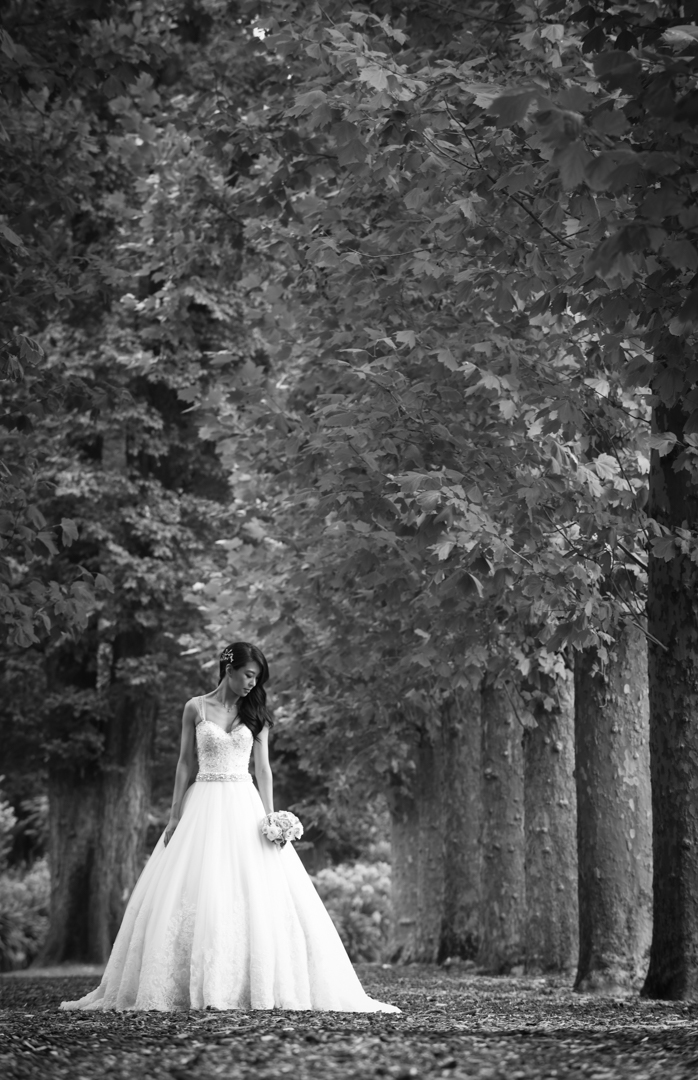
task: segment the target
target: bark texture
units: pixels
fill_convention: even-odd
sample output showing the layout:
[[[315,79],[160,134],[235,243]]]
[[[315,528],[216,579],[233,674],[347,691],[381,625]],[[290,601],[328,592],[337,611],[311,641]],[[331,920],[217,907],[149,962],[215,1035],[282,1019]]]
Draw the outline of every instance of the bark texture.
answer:
[[[482,732],[481,779],[482,803],[482,834],[481,939],[477,959],[479,966],[492,973],[504,973],[524,962],[525,884],[524,834],[524,790],[522,740],[523,729],[515,713],[508,694],[502,689],[486,684],[481,695]]]
[[[49,768],[49,801],[50,813],[49,862],[51,870],[51,901],[49,931],[37,964],[54,964],[68,961],[102,963],[107,960],[129,897],[142,868],[150,789],[150,767],[156,708],[154,701],[141,694],[136,702],[126,693],[119,693],[107,725],[104,755],[89,765],[72,768],[62,759]]]
[[[479,917],[481,862],[480,835],[481,820],[480,769],[480,707],[479,694],[471,692],[460,694],[445,706],[442,716],[440,749],[443,775],[442,793],[443,797],[442,820],[444,843],[444,892],[441,934],[437,959],[442,962],[450,958],[474,960],[479,944]]]
[[[579,882],[579,964],[574,988],[585,992],[624,993],[636,989],[646,969],[651,930],[652,853],[651,848],[651,804],[649,784],[647,649],[644,633],[629,626],[621,634],[603,672],[594,649],[577,654],[575,669],[575,717]]]
[[[535,713],[536,727],[528,727],[524,733],[526,914],[525,933],[526,971],[531,972],[572,972],[578,956],[578,917],[576,824],[576,793],[574,771],[574,700],[573,681],[571,676],[557,684],[559,706],[548,712],[540,706]]]
[[[389,797],[392,824],[391,839],[393,934],[391,957],[392,961],[434,963],[438,957],[444,894],[444,868],[442,822],[442,790],[437,758],[432,743],[427,739],[417,748],[416,769],[409,790],[394,787]]]
[[[51,876],[50,919],[47,936],[35,963],[39,966],[71,960],[81,961],[91,959],[87,914],[89,910],[91,878],[95,859],[96,831],[99,803],[99,779],[65,768],[55,767],[49,771],[49,830],[48,851]]]
[[[127,901],[143,866],[144,844],[150,800],[150,770],[158,702],[139,687],[121,687],[117,684],[112,693],[112,710],[107,727],[100,794],[96,849],[91,878],[91,893],[88,911],[89,951],[100,963],[108,957],[121,922]]]
[[[439,721],[430,738],[425,735],[415,751],[416,770],[408,787],[394,786],[389,794],[392,830],[392,887],[393,905],[392,960],[404,962],[434,962],[451,957],[472,958],[477,946],[479,793],[477,782],[479,767],[479,724],[473,696],[461,695],[443,705]]]
[[[653,998],[698,1000],[698,567],[688,553],[678,553],[669,561],[649,556],[648,629],[661,645],[649,642],[650,691],[650,732],[654,863],[655,869],[653,891],[654,925],[649,969],[643,993]],[[650,479],[650,514],[668,527],[690,529],[695,537],[698,520],[698,485],[694,476],[684,468],[674,471],[679,450],[662,458],[653,452]],[[658,409],[656,413],[658,430],[682,431],[685,418],[677,411]]]

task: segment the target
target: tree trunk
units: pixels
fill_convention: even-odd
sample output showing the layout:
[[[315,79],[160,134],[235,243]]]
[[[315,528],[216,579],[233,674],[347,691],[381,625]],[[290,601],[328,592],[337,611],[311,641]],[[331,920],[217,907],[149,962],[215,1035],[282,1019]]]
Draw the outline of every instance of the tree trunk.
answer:
[[[106,962],[123,915],[124,909],[142,867],[150,790],[150,769],[153,750],[157,704],[149,668],[161,629],[153,606],[148,621],[142,619],[141,598],[128,589],[122,595],[117,586],[112,603],[102,603],[98,623],[77,640],[49,653],[49,684],[59,690],[58,703],[47,717],[49,728],[50,861],[52,880],[50,927],[40,962],[87,961]],[[126,480],[128,473],[126,428],[117,426],[104,432],[101,458],[106,481],[111,473]],[[108,574],[114,567],[117,582],[122,569],[106,546],[99,562]]]
[[[102,772],[97,846],[92,870],[90,902],[88,910],[89,948],[92,957],[99,962],[107,959],[121,922],[127,901],[143,866],[143,851],[150,800],[150,769],[158,703],[139,686],[123,687],[116,684],[112,693],[112,710],[107,727]]]
[[[537,726],[527,728],[524,734],[526,918],[525,931],[526,970],[531,973],[572,971],[578,955],[578,918],[576,824],[576,797],[574,773],[574,703],[573,682],[571,678],[558,681],[559,705],[549,712],[541,707],[534,713]]]
[[[486,684],[481,695],[482,729],[482,841],[481,938],[477,961],[480,967],[491,973],[505,973],[524,961],[525,886],[524,839],[524,793],[522,747],[522,728],[506,691]]]
[[[150,786],[149,779],[156,711],[155,701],[142,692],[134,698],[135,687],[113,694],[103,756],[80,769],[70,769],[61,761],[49,766],[49,862],[51,870],[51,902],[49,932],[36,963],[86,962],[103,963],[108,957],[127,902],[142,868]]]
[[[390,791],[389,802],[391,814],[391,856],[392,870],[391,885],[393,914],[391,960],[403,962],[435,962],[438,958],[444,898],[444,865],[442,815],[442,792],[438,756],[426,736],[416,750],[416,769],[408,791],[399,786]]]
[[[481,824],[480,765],[480,709],[479,694],[471,691],[460,693],[443,709],[440,748],[443,778],[442,789],[445,802],[442,819],[444,842],[444,892],[441,937],[437,959],[442,962],[450,958],[474,960],[479,944],[479,919],[481,856],[479,837]]]
[[[477,784],[479,731],[472,695],[460,694],[443,705],[433,740],[424,735],[415,752],[416,771],[408,788],[396,785],[389,794],[392,829],[392,888],[393,906],[392,959],[404,962],[433,962],[451,957],[472,958],[477,943],[479,790]]]
[[[577,653],[575,669],[575,728],[578,830],[580,949],[575,988],[585,992],[625,993],[636,987],[645,969],[651,933],[650,895],[652,877],[648,731],[647,652],[645,634],[632,626],[623,630],[603,672],[594,649]]]
[[[657,643],[650,641],[649,656],[650,686],[650,732],[654,866],[654,924],[649,970],[642,994],[655,998],[698,1000],[698,571],[693,552],[676,552],[669,561],[649,555],[648,630]],[[676,459],[685,449],[680,443],[678,450],[661,458],[653,451],[650,478],[650,514],[667,527],[689,529],[695,535],[698,522],[698,489],[692,464],[675,471]],[[658,430],[671,430],[681,436],[685,417],[679,410],[656,409]]]
[[[91,958],[87,914],[90,904],[90,883],[95,859],[96,831],[99,803],[99,776],[88,776],[62,767],[49,770],[49,833],[48,852],[51,880],[49,929],[43,945],[34,962],[35,966],[59,963],[65,960],[87,960]]]

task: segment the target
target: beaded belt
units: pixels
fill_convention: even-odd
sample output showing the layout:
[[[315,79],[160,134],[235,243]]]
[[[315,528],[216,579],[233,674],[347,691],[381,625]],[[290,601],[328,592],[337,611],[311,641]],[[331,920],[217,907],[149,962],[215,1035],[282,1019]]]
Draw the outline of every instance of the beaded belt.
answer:
[[[246,773],[199,773],[196,777],[196,782],[252,782],[251,774],[248,772]]]

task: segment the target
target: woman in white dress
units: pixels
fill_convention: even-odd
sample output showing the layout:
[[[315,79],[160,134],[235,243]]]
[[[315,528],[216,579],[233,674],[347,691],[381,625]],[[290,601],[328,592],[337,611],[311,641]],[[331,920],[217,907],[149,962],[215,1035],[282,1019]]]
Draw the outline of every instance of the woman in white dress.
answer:
[[[262,652],[251,644],[238,642],[225,649],[220,658],[220,683],[213,693],[187,701],[183,713],[181,742],[170,819],[133,891],[100,985],[80,1000],[61,1004],[62,1009],[170,1010],[178,1008],[328,1010],[354,1012],[399,1011],[396,1007],[373,1000],[364,992],[334,926],[291,843],[279,848],[260,833],[264,815],[273,812],[273,788],[267,741],[271,724],[264,687],[270,673]],[[252,749],[259,793],[253,784],[248,765]]]

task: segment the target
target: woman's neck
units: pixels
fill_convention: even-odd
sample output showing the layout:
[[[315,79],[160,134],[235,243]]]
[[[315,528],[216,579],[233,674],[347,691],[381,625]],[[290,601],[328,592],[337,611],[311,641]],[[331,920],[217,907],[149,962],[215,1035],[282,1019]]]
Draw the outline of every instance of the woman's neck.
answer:
[[[236,695],[219,689],[214,695],[217,702],[228,711],[237,711],[240,695]]]

